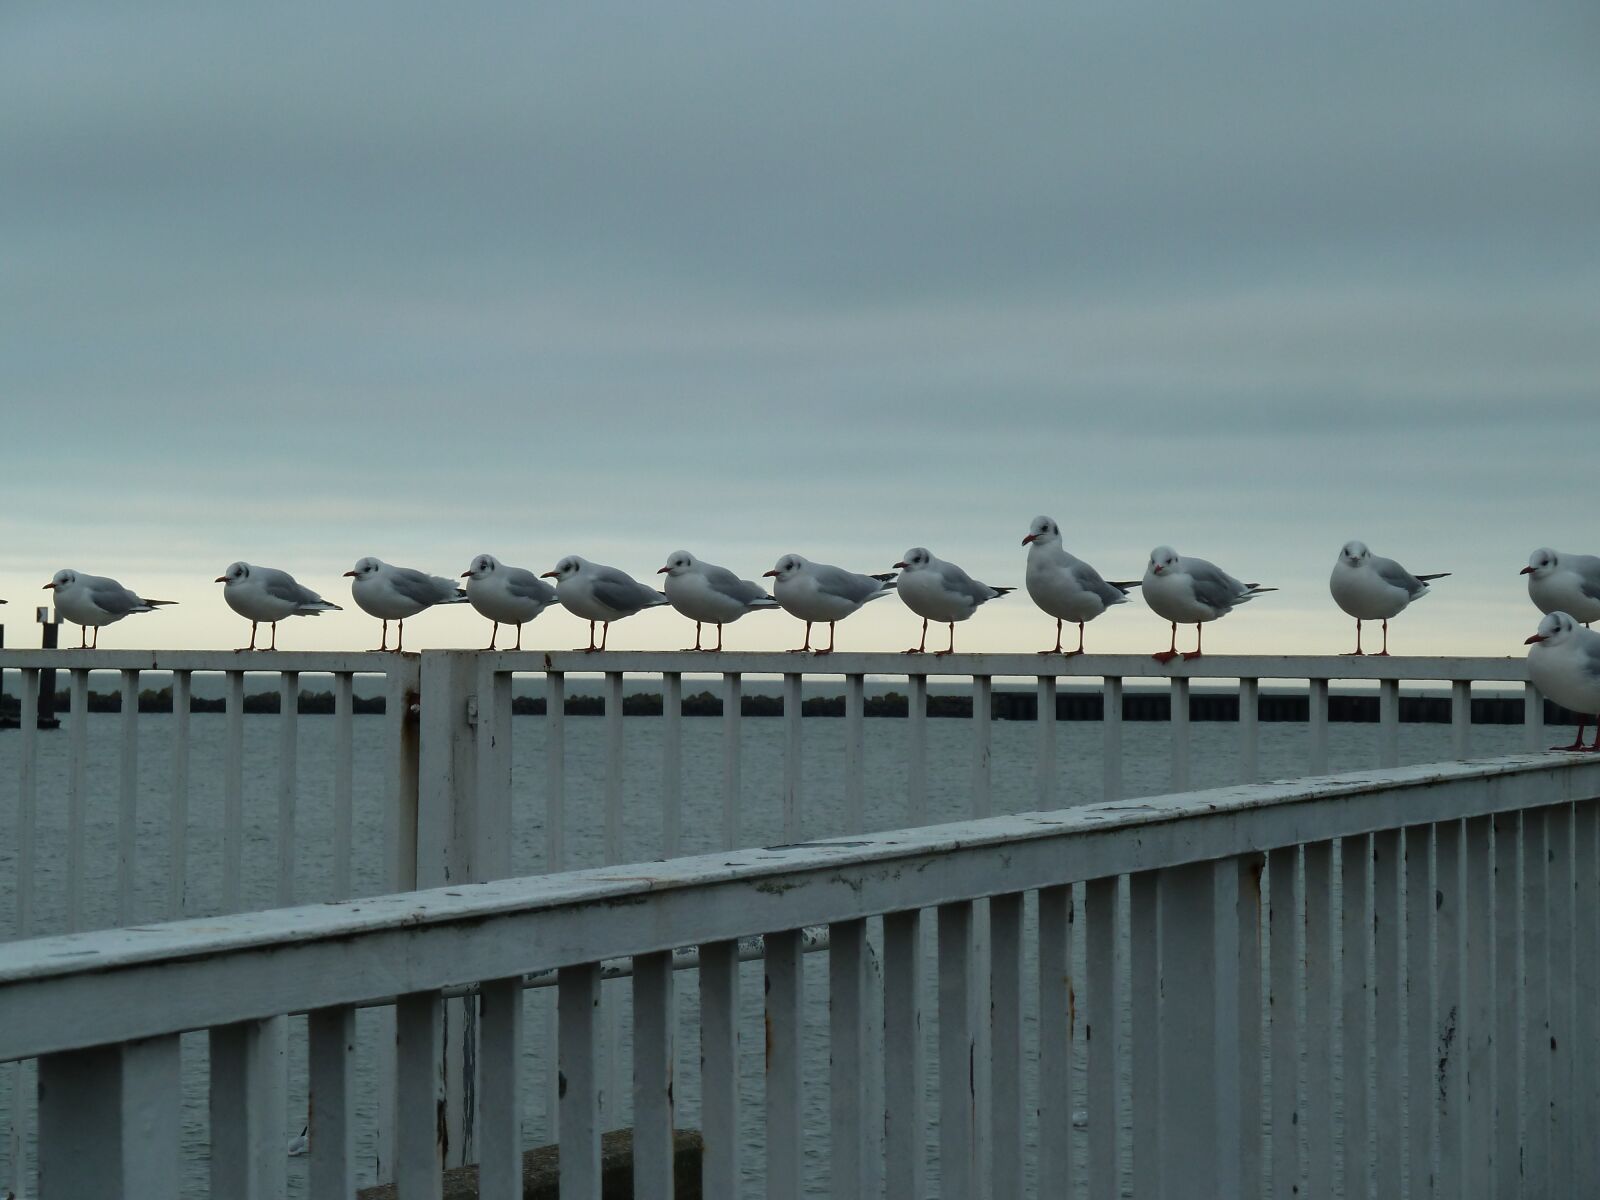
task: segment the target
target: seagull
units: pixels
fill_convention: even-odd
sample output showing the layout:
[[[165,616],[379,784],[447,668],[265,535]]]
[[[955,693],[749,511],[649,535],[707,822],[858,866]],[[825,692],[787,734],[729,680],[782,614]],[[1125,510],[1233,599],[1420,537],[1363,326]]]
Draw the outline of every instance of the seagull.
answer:
[[[1037,607],[1057,619],[1057,638],[1055,648],[1037,653],[1074,655],[1083,653],[1084,624],[1098,616],[1110,606],[1127,602],[1127,592],[1140,582],[1107,582],[1093,567],[1064,550],[1057,523],[1048,516],[1035,517],[1021,544],[1030,546],[1025,575],[1026,588]],[[1062,624],[1064,620],[1076,621],[1080,635],[1079,647],[1073,651],[1063,651],[1061,644]]]
[[[55,590],[55,606],[60,616],[81,626],[80,648],[97,650],[98,628],[115,622],[130,614],[154,611],[157,607],[176,604],[172,601],[143,598],[113,579],[85,574],[69,569],[62,569],[41,590]],[[92,626],[95,630],[93,646],[89,645],[87,629]]]
[[[1230,613],[1234,607],[1263,593],[1278,590],[1253,583],[1242,583],[1207,560],[1180,556],[1171,547],[1159,546],[1152,551],[1142,585],[1144,599],[1152,610],[1172,623],[1172,643],[1168,650],[1152,655],[1157,661],[1165,663],[1176,657],[1176,628],[1178,623],[1195,623],[1197,627],[1197,650],[1182,655],[1186,661],[1201,656],[1201,625]]]
[[[461,577],[467,579],[466,595],[473,608],[493,622],[489,650],[494,650],[499,623],[515,624],[517,631],[515,650],[520,650],[522,624],[532,620],[557,599],[557,590],[526,569],[505,566],[491,554],[480,554]]]
[[[1547,548],[1540,548],[1530,556],[1529,565],[1520,572],[1529,576],[1528,587],[1530,598],[1539,609],[1546,613],[1563,611],[1587,626],[1591,621],[1600,620],[1600,556],[1566,554]]]
[[[1364,620],[1380,619],[1383,623],[1383,647],[1377,656],[1387,656],[1387,620],[1399,614],[1413,601],[1429,593],[1428,581],[1445,577],[1451,573],[1438,573],[1414,576],[1394,560],[1373,555],[1365,544],[1359,541],[1350,541],[1342,548],[1330,578],[1330,592],[1341,610],[1357,619],[1357,643],[1352,655],[1361,656],[1361,627]]]
[[[665,595],[675,610],[696,623],[696,651],[701,650],[701,625],[706,622],[715,623],[718,633],[717,652],[722,651],[722,627],[751,611],[779,608],[778,603],[758,583],[742,579],[726,568],[701,561],[688,551],[680,550],[672,553],[657,574],[666,574]]]
[[[945,623],[949,626],[950,643],[946,651],[934,652],[937,658],[953,653],[954,622],[967,620],[984,602],[1015,591],[1013,587],[993,587],[975,580],[959,566],[936,557],[927,548],[915,547],[906,551],[902,561],[894,565],[904,573],[899,575],[896,586],[901,599],[913,612],[923,618],[922,638],[919,646],[906,652],[911,655],[924,653],[929,620]]]
[[[544,573],[543,577],[557,579],[556,591],[560,602],[568,611],[590,622],[589,646],[580,649],[586,652],[604,651],[610,623],[649,608],[667,604],[668,600],[664,594],[639,582],[618,568],[592,563],[580,556],[570,555],[560,560],[554,570]],[[594,626],[597,621],[602,623],[601,642],[598,648],[594,643]]]
[[[271,623],[272,639],[268,650],[275,650],[276,625],[280,619],[295,615],[315,616],[328,611],[342,611],[341,607],[325,600],[318,594],[300,584],[287,572],[238,561],[233,563],[214,581],[224,584],[224,599],[234,611],[252,623],[250,645],[237,651],[254,650],[258,623],[265,621]]]
[[[373,557],[362,557],[345,576],[353,578],[352,595],[361,610],[384,621],[379,652],[387,650],[387,625],[391,619],[399,622],[395,652],[401,652],[403,645],[403,621],[435,605],[464,602],[468,597],[453,581],[412,569],[393,566]]]
[[[1582,714],[1575,740],[1571,745],[1551,748],[1574,751],[1600,751],[1600,715],[1595,716],[1596,732],[1594,743],[1588,746],[1583,745],[1583,732],[1589,714],[1600,714],[1600,634],[1580,627],[1569,614],[1559,610],[1545,615],[1536,633],[1524,641],[1533,648],[1528,653],[1529,680],[1545,695],[1567,708]]]
[[[834,623],[860,609],[864,604],[894,591],[895,573],[868,575],[854,573],[835,566],[811,562],[799,555],[787,554],[778,560],[775,568],[764,573],[764,577],[775,578],[774,595],[778,603],[789,613],[806,622],[805,644],[790,653],[810,651],[809,641],[812,624],[825,621],[830,625],[830,644],[826,650],[817,649],[816,654],[828,654],[834,650]]]

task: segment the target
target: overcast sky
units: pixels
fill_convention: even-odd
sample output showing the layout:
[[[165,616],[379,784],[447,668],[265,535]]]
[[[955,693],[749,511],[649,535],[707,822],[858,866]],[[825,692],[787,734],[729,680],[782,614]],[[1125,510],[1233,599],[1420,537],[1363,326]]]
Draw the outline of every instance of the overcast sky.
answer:
[[[997,584],[1022,583],[1021,537],[1036,513],[1059,519],[1069,547],[1115,578],[1136,578],[1158,542],[1281,589],[1208,631],[1215,651],[1341,651],[1352,633],[1325,584],[1340,543],[1356,536],[1418,571],[1456,571],[1394,630],[1399,651],[1517,654],[1536,617],[1517,572],[1536,545],[1599,553],[1600,11],[1590,0],[1343,3],[727,4],[165,4],[10,3],[0,10],[0,578],[13,643],[57,567],[110,575],[182,606],[107,629],[102,646],[230,646],[246,631],[210,581],[234,558],[283,567],[349,607],[343,572],[362,554],[455,575],[480,550],[541,571],[572,551],[646,576],[679,546],[756,576],[785,552],[880,571],[917,543]],[[1033,649],[1054,629],[1019,593],[962,627],[961,649]],[[893,599],[840,627],[844,649],[902,649],[919,624]],[[353,611],[282,628],[286,648],[376,645],[376,622]],[[1091,649],[1157,649],[1166,626],[1134,604],[1091,626]],[[416,618],[407,645],[476,644],[487,624],[461,608]],[[683,619],[655,612],[616,627],[618,649],[686,645]],[[728,631],[733,649],[798,645],[798,621],[760,613]],[[527,644],[580,645],[582,623],[547,613]]]

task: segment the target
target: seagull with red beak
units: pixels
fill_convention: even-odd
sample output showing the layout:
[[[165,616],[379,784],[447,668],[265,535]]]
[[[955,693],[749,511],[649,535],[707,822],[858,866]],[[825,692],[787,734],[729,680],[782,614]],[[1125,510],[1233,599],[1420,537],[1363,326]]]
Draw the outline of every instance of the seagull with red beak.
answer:
[[[397,567],[370,556],[358,560],[353,569],[343,574],[353,579],[351,596],[362,610],[384,622],[379,652],[387,651],[387,626],[390,620],[398,621],[396,652],[403,652],[403,621],[439,604],[459,603],[467,601],[467,594],[451,580],[409,568]]]
[[[1541,548],[1534,551],[1521,573],[1528,577],[1529,598],[1543,613],[1564,612],[1586,626],[1600,618],[1600,557],[1561,552],[1548,548]]]
[[[62,569],[41,589],[55,591],[55,607],[60,616],[81,626],[80,648],[97,649],[99,627],[116,622],[131,614],[145,613],[177,602],[144,598],[113,579],[85,574],[71,569]],[[90,626],[95,629],[94,645],[89,644],[87,630]]]
[[[1581,715],[1575,740],[1571,745],[1551,747],[1558,750],[1600,752],[1600,715],[1595,716],[1596,732],[1593,744],[1583,745],[1583,732],[1590,714],[1600,714],[1600,634],[1581,627],[1568,613],[1557,611],[1545,615],[1534,634],[1524,641],[1531,648],[1528,654],[1529,679],[1544,696]]]
[[[1025,578],[1028,593],[1038,608],[1057,619],[1057,634],[1055,647],[1037,653],[1070,656],[1084,653],[1084,625],[1114,605],[1126,603],[1128,590],[1141,585],[1136,581],[1124,582],[1107,581],[1089,564],[1064,550],[1059,526],[1051,517],[1040,516],[1035,518],[1021,545],[1029,547]],[[1062,627],[1065,620],[1078,625],[1079,645],[1074,651],[1062,649]]]
[[[734,572],[724,567],[702,561],[686,550],[678,550],[669,556],[666,563],[657,573],[667,575],[664,586],[666,597],[674,609],[696,623],[696,643],[692,650],[700,651],[702,623],[714,623],[717,629],[717,652],[721,652],[723,625],[737,620],[748,612],[779,607],[776,601],[757,583],[739,578]]]
[[[638,581],[619,569],[590,561],[574,554],[560,560],[554,570],[544,573],[544,578],[555,578],[557,595],[562,606],[575,615],[589,621],[589,646],[577,649],[587,652],[604,651],[610,623],[635,614],[645,609],[668,604],[668,598],[661,592]],[[596,646],[594,636],[596,621],[602,624],[600,645]]]
[[[797,554],[785,554],[764,577],[774,578],[774,597],[784,609],[806,623],[805,642],[790,653],[808,652],[812,624],[823,622],[829,623],[830,641],[828,648],[815,650],[815,654],[824,655],[834,651],[834,623],[856,612],[867,603],[894,592],[895,572],[866,576],[827,564],[814,563]]]
[[[1229,614],[1235,607],[1265,592],[1278,590],[1253,583],[1243,583],[1207,560],[1180,556],[1169,546],[1160,546],[1152,551],[1142,585],[1142,593],[1149,608],[1172,623],[1172,642],[1168,650],[1152,655],[1157,661],[1165,663],[1178,656],[1176,648],[1176,630],[1178,623],[1195,623],[1197,636],[1196,649],[1181,656],[1187,661],[1201,656],[1201,625]]]

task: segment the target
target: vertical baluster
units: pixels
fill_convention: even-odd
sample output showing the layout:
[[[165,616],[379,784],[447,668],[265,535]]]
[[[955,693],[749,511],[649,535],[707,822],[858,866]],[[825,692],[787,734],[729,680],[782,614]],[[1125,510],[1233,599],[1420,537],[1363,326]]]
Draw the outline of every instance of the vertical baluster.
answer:
[[[1403,957],[1405,930],[1405,865],[1400,832],[1388,829],[1373,834],[1374,966],[1373,970],[1374,1032],[1377,1077],[1373,1118],[1376,1138],[1376,1169],[1379,1196],[1399,1195],[1404,1185],[1403,1148],[1405,1063],[1400,1054],[1404,1035],[1406,994]]]
[[[210,1194],[217,1197],[238,1197],[242,1200],[266,1200],[286,1194],[286,1159],[284,1041],[281,1017],[220,1026],[210,1030]]]
[[[682,777],[681,718],[682,676],[676,672],[665,672],[662,678],[663,719],[662,800],[663,857],[676,858],[681,852]]]
[[[39,1177],[46,1196],[177,1196],[180,1182],[180,1084],[178,1036],[170,1035],[123,1044],[47,1055],[39,1060]]]
[[[1329,768],[1328,746],[1329,694],[1329,681],[1325,679],[1309,679],[1308,685],[1309,758],[1308,771],[1311,775],[1326,774]]]
[[[1036,779],[1038,806],[1039,810],[1050,810],[1056,807],[1056,721],[1057,678],[1052,675],[1040,675],[1037,682],[1037,712],[1038,734],[1037,770]]]
[[[313,1200],[350,1200],[356,1188],[355,1161],[355,1009],[348,1007],[320,1009],[309,1014],[307,1055],[309,1079],[309,1193]]]
[[[1120,1119],[1117,1102],[1118,1049],[1115,974],[1119,880],[1114,876],[1089,881],[1086,885],[1086,915],[1085,994],[1077,1001],[1084,1012],[1084,1039],[1088,1058],[1086,1099],[1088,1143],[1087,1171],[1090,1196],[1115,1196],[1119,1190],[1118,1161]]]
[[[974,675],[972,679],[973,729],[972,791],[970,812],[973,817],[982,818],[992,815],[991,761],[992,678],[986,675]]]
[[[1536,752],[1546,748],[1546,733],[1544,723],[1544,699],[1537,687],[1531,682],[1527,682],[1524,691],[1524,719],[1526,738],[1525,746],[1528,750]]]
[[[226,674],[226,718],[224,752],[224,820],[222,906],[225,912],[237,912],[241,907],[243,864],[243,698],[244,672],[229,670]]]
[[[1384,767],[1399,766],[1399,680],[1385,679],[1379,682],[1379,766]]]
[[[939,1007],[941,1195],[954,1200],[979,1196],[976,1168],[976,1128],[974,1064],[975,1031],[969,1022],[972,1014],[972,903],[954,902],[941,905],[938,910],[938,975]]]
[[[866,830],[864,775],[864,676],[859,674],[846,675],[844,769],[846,833],[858,833]]]
[[[475,733],[477,808],[473,825],[472,878],[480,883],[513,876],[512,847],[515,842],[512,795],[512,739],[513,677],[510,672],[497,669],[492,658],[485,658],[480,666],[476,688],[477,722]]]
[[[1131,1035],[1131,1082],[1132,1194],[1143,1198],[1161,1195],[1161,1165],[1159,1155],[1159,1076],[1157,991],[1159,986],[1159,930],[1156,872],[1147,871],[1131,874],[1128,879],[1129,931],[1129,971]]]
[[[1305,967],[1305,1023],[1306,1103],[1303,1109],[1307,1147],[1308,1195],[1335,1195],[1335,1173],[1342,1173],[1342,1116],[1333,1103],[1334,1083],[1342,1067],[1342,977],[1340,972],[1343,926],[1336,918],[1332,885],[1339,868],[1331,842],[1310,842],[1304,847]]]
[[[766,1079],[766,1173],[768,1200],[800,1200],[804,1180],[803,1137],[804,1124],[800,1052],[804,986],[800,931],[794,929],[765,935],[766,1022],[767,1036]]]
[[[723,828],[722,849],[733,849],[740,845],[741,762],[741,726],[742,714],[741,675],[728,671],[724,674],[723,757]]]
[[[1038,1109],[1039,1177],[1043,1194],[1069,1196],[1074,1183],[1071,1170],[1072,1114],[1071,1075],[1074,1010],[1069,945],[1072,902],[1071,885],[1042,888],[1038,894],[1039,1019],[1038,1024]]]
[[[125,669],[120,672],[121,693],[118,832],[117,881],[118,885],[117,922],[124,925],[135,923],[134,901],[137,882],[138,730],[139,671]]]
[[[297,854],[295,829],[298,785],[297,774],[297,743],[299,686],[298,673],[287,671],[280,676],[280,700],[278,766],[278,877],[277,900],[279,906],[286,907],[294,903]]]
[[[1430,1088],[1438,1153],[1434,1189],[1438,1196],[1462,1197],[1470,1177],[1465,1158],[1467,1151],[1467,1100],[1466,1059],[1468,1052],[1468,1023],[1463,1009],[1467,935],[1464,844],[1462,822],[1453,820],[1438,823],[1434,829],[1435,872],[1433,903],[1435,927],[1435,1015],[1431,1044],[1434,1067]]]
[[[830,1092],[830,1138],[829,1153],[831,1194],[837,1196],[865,1196],[868,1192],[866,1133],[874,1121],[866,1106],[866,950],[865,921],[853,920],[831,924],[829,944]]]
[[[332,899],[340,900],[352,897],[351,858],[353,830],[353,676],[346,671],[334,675],[334,755],[333,862]]]
[[[1103,681],[1102,751],[1103,765],[1103,800],[1108,801],[1123,799],[1123,708],[1124,682],[1121,677],[1106,676]]]
[[[1306,1195],[1305,1163],[1301,1147],[1303,1130],[1300,1037],[1302,965],[1304,948],[1303,887],[1298,846],[1271,851],[1268,858],[1270,943],[1269,977],[1271,1100],[1271,1176],[1273,1195]]]
[[[1600,959],[1600,837],[1600,803],[1584,799],[1574,807],[1573,859],[1574,951],[1571,1076],[1573,1084],[1573,1105],[1570,1129],[1573,1142],[1573,1195],[1600,1195],[1600,1151],[1585,1131],[1593,1130],[1600,1119],[1600,1096],[1596,1092],[1600,1071]]]
[[[1491,820],[1485,817],[1465,821],[1462,892],[1462,916],[1465,926],[1462,1020],[1457,1039],[1465,1048],[1466,1113],[1463,1140],[1463,1195],[1477,1200],[1493,1195],[1492,1155],[1494,1094],[1492,1090],[1496,980],[1492,974],[1493,864]]]
[[[1451,686],[1451,720],[1452,730],[1451,755],[1458,760],[1467,758],[1470,754],[1472,716],[1472,684],[1470,680],[1453,680]]]
[[[1228,931],[1232,941],[1219,947],[1219,964],[1224,964],[1223,955],[1231,954],[1236,964],[1234,991],[1237,1019],[1233,1049],[1237,1078],[1237,1123],[1238,1191],[1240,1196],[1261,1198],[1265,1179],[1264,1168],[1266,1101],[1262,1064],[1267,1024],[1262,1002],[1264,921],[1263,894],[1264,855],[1250,854],[1221,865],[1218,871],[1230,869],[1234,877],[1230,887],[1219,873],[1219,887],[1224,889],[1222,899],[1232,899],[1235,917]],[[1222,1016],[1226,1018],[1228,993],[1219,990]]]
[[[1378,1200],[1373,1114],[1376,1098],[1372,1037],[1373,1025],[1373,972],[1372,835],[1359,835],[1342,839],[1341,870],[1343,891],[1342,974],[1344,1158],[1345,1195]]]
[[[1171,743],[1171,788],[1174,792],[1187,790],[1190,784],[1190,679],[1174,677],[1170,683],[1170,719],[1169,724]]]
[[[605,750],[604,834],[603,862],[608,865],[622,862],[623,796],[624,777],[623,748],[623,676],[621,672],[607,671],[605,675]]]
[[[1259,747],[1259,679],[1243,679],[1239,681],[1240,764],[1240,781],[1244,783],[1254,783],[1260,780]]]
[[[478,1081],[480,1157],[479,1194],[482,1200],[522,1200],[521,1096],[518,1077],[524,1046],[523,988],[520,976],[485,982],[480,987]]]
[[[445,1147],[440,1136],[442,1128],[439,1117],[447,1102],[444,1070],[443,999],[437,991],[401,995],[396,1002],[397,1124],[396,1184],[399,1196],[438,1200],[442,1197]]]
[[[1522,819],[1520,813],[1501,813],[1492,817],[1494,866],[1493,977],[1496,981],[1494,1041],[1492,1069],[1495,1100],[1494,1175],[1496,1197],[1519,1197],[1522,1177],[1523,1097],[1521,1024],[1523,1017],[1524,984],[1521,959],[1522,929]]]
[[[37,728],[40,686],[40,670],[26,667],[22,670],[18,736],[20,740],[19,761],[15,930],[18,939],[28,937],[32,933],[34,908],[37,808]]]
[[[1230,1144],[1237,1145],[1236,1112],[1223,1113],[1216,1104],[1218,1019],[1215,942],[1215,868],[1210,862],[1167,868],[1158,873],[1157,894],[1159,911],[1161,984],[1158,990],[1159,1138],[1163,1195],[1173,1199],[1191,1196],[1195,1179],[1219,1179],[1219,1195],[1237,1195],[1237,1181],[1220,1178],[1225,1163],[1219,1147],[1226,1129],[1234,1129]]]
[[[1524,1074],[1526,1085],[1523,1149],[1523,1186],[1528,1196],[1559,1195],[1549,1174],[1552,1146],[1550,1125],[1551,1087],[1550,959],[1552,946],[1549,877],[1548,809],[1528,809],[1523,812],[1522,870],[1524,915],[1523,920],[1524,1038]]]
[[[925,1138],[923,1064],[920,1016],[920,985],[922,961],[920,913],[913,911],[887,914],[883,918],[884,940],[884,991],[885,1153],[887,1194],[890,1200],[925,1200],[924,1181]]]
[[[384,884],[388,891],[411,891],[417,887],[417,839],[420,733],[416,710],[420,694],[420,671],[415,656],[389,663],[385,677],[385,723],[387,734],[386,759],[385,845],[387,857]]]
[[[190,670],[175,670],[172,674],[172,707],[171,784],[167,913],[168,919],[177,919],[187,915],[187,832],[189,801],[190,733],[192,678]]]
[[[74,667],[70,673],[70,690],[68,802],[67,931],[84,929],[86,921],[84,902],[84,854],[88,713],[88,670]]]
[[[1411,1198],[1432,1196],[1437,1129],[1434,1117],[1433,1087],[1435,1056],[1434,1031],[1437,1027],[1434,964],[1434,901],[1433,826],[1412,826],[1404,832],[1406,935],[1405,939],[1407,1103],[1408,1121],[1405,1132]]]
[[[672,1200],[674,1135],[673,1072],[676,1014],[671,951],[636,955],[633,961],[633,1195],[641,1200]]]
[[[1548,979],[1550,1035],[1547,1044],[1551,1084],[1549,1135],[1552,1147],[1549,1183],[1551,1194],[1577,1195],[1574,1162],[1578,1148],[1588,1142],[1593,1130],[1574,1124],[1574,1084],[1578,1079],[1572,1069],[1576,1048],[1575,1025],[1575,937],[1579,918],[1574,906],[1574,807],[1563,803],[1546,810],[1548,880],[1547,889],[1549,973]]]
[[[565,757],[565,700],[564,673],[551,671],[547,676],[547,746],[544,826],[546,845],[546,870],[551,873],[565,869]]]
[[[563,968],[558,972],[559,1066],[563,1087],[560,1104],[561,1147],[559,1192],[563,1200],[601,1200],[600,1150],[601,1130],[596,1018],[600,1002],[600,965],[596,963]]]
[[[927,824],[928,801],[927,788],[927,676],[911,674],[908,678],[907,793],[907,824],[916,828]]]
[[[701,1020],[701,1058],[702,1124],[704,1143],[703,1184],[707,1196],[737,1196],[741,1176],[740,1149],[738,1042],[739,984],[737,945],[731,940],[700,946],[699,988]]]
[[[783,715],[785,730],[784,783],[782,799],[782,815],[783,843],[794,844],[801,840],[802,740],[802,676],[796,672],[783,675]]]
[[[1022,970],[1023,897],[1015,893],[990,898],[989,921],[991,953],[990,990],[993,1119],[991,1193],[995,1200],[1021,1200],[1024,1193],[1024,1160]]]

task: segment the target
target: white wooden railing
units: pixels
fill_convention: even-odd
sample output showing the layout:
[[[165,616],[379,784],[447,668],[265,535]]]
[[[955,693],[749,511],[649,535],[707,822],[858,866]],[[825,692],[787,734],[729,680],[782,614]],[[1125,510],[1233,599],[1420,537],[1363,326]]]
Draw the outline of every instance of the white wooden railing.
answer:
[[[1182,794],[849,838],[13,944],[0,959],[0,1060],[39,1059],[41,1196],[172,1195],[179,1189],[179,1035],[207,1030],[211,1195],[283,1195],[282,1096],[260,1048],[284,1014],[307,1014],[311,1087],[310,1195],[350,1197],[355,1173],[353,1031],[359,1007],[394,1003],[400,1195],[440,1196],[443,1007],[464,995],[477,1006],[480,1195],[519,1196],[523,1062],[529,1056],[559,1060],[562,1196],[599,1197],[600,1027],[596,1017],[603,963],[631,959],[635,1194],[667,1197],[676,1098],[673,951],[698,946],[698,1092],[707,1196],[738,1196],[753,1176],[769,1197],[1111,1195],[1473,1196],[1596,1194],[1600,1163],[1592,1133],[1600,1108],[1600,759],[1543,754]],[[742,1039],[736,939],[764,937],[761,1036]],[[560,1020],[554,1042],[527,1036],[520,997],[530,976],[557,971]],[[807,1003],[800,930],[827,926],[826,1016]],[[759,1162],[742,1152],[740,1064],[761,1059]],[[826,1089],[808,1081],[807,1060],[822,1055]]]

